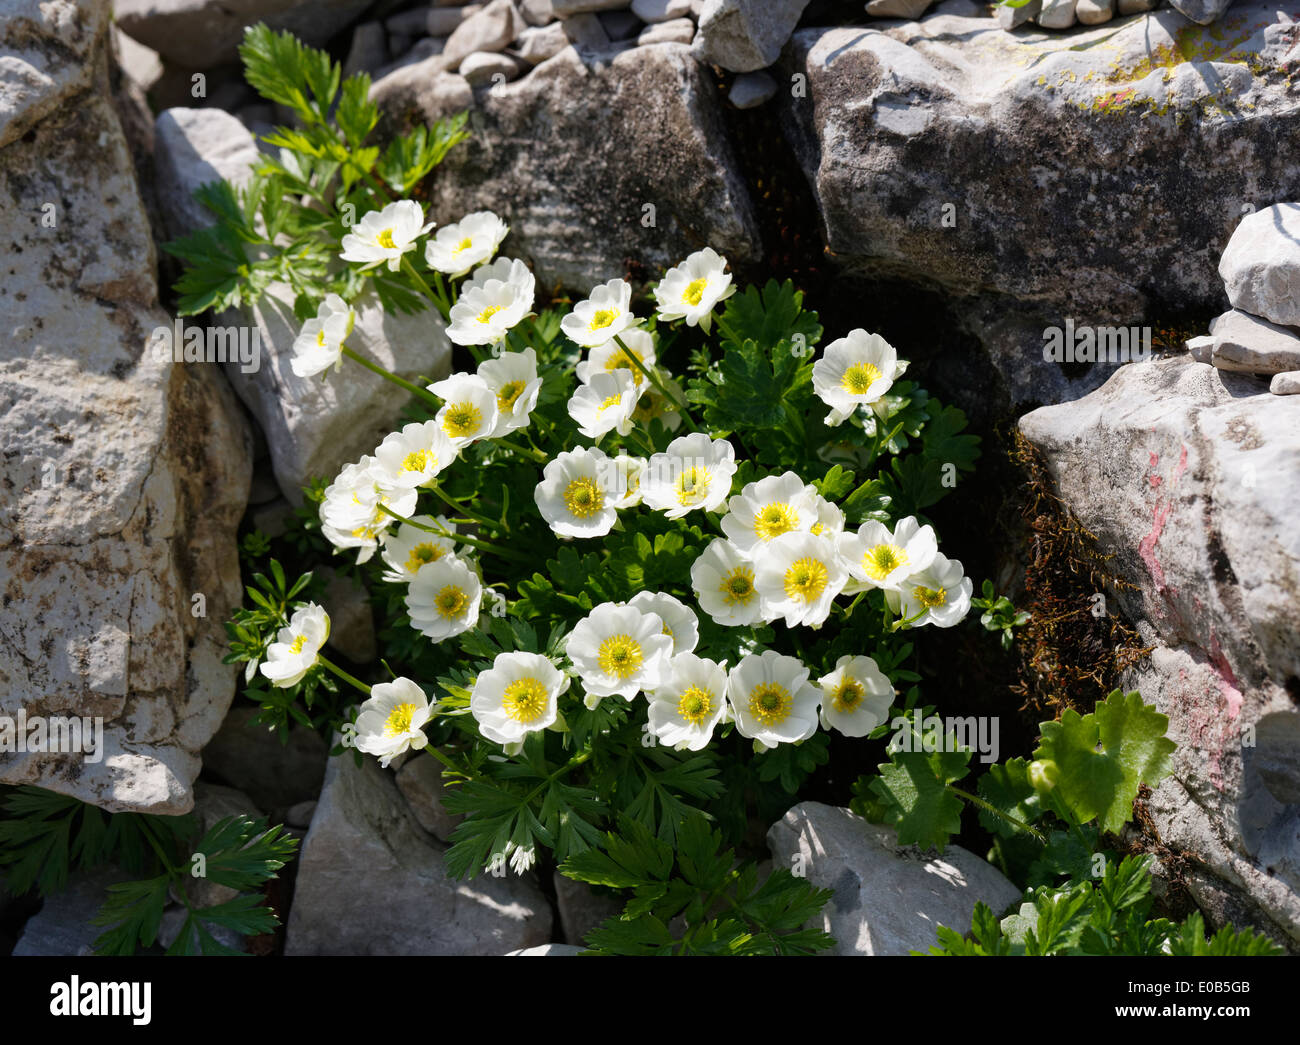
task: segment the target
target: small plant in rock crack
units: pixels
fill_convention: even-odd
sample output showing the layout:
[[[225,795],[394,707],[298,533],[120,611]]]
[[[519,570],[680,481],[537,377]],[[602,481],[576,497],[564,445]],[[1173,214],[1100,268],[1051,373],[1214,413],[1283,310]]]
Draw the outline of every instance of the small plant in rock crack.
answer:
[[[1009,649],[1014,641],[1014,629],[1025,625],[1032,618],[1028,611],[1017,611],[1009,598],[997,595],[992,581],[984,580],[982,587],[982,597],[972,598],[971,603],[974,607],[984,610],[979,621],[987,631],[994,632],[1001,632],[1001,642],[1004,649]]]
[[[216,939],[213,930],[222,929],[248,936],[270,933],[280,924],[273,910],[266,906],[259,890],[294,856],[298,842],[264,820],[242,815],[222,819],[195,841],[197,826],[193,815],[173,817],[131,813],[110,814],[73,798],[25,785],[9,791],[0,810],[0,862],[6,886],[14,896],[34,889],[47,898],[67,886],[70,871],[90,871],[111,864],[128,873],[145,877],[108,886],[108,898],[92,923],[105,928],[94,944],[96,954],[129,955],[156,944],[169,900],[184,905],[185,917],[166,953],[170,955],[234,955],[243,954]],[[235,891],[235,895],[218,903],[201,904],[194,885],[200,880]]]

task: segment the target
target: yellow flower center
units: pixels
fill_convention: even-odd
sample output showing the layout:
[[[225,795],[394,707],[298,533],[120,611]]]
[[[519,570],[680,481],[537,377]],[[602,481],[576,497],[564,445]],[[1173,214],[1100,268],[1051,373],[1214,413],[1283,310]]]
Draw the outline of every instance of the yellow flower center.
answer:
[[[859,706],[865,695],[865,691],[863,685],[855,679],[846,675],[831,693],[830,700],[833,708],[838,712],[849,713],[855,710]]]
[[[544,684],[536,677],[525,677],[510,683],[504,691],[502,709],[511,718],[520,723],[529,724],[540,718],[546,712],[548,701],[548,691]]]
[[[753,580],[754,574],[753,569],[746,565],[742,565],[737,567],[724,577],[720,588],[724,601],[728,606],[747,605],[755,595]]]
[[[601,644],[598,651],[598,664],[605,674],[623,680],[636,673],[643,661],[643,653],[641,645],[628,634],[619,634],[605,639]]]
[[[290,646],[290,653],[295,655],[301,653],[307,641],[306,635],[298,635]]]
[[[703,278],[699,278],[689,283],[684,290],[682,300],[687,304],[694,306],[698,306],[702,299],[704,291],[707,285],[707,279]]]
[[[866,395],[872,384],[881,378],[881,372],[875,365],[868,363],[860,363],[850,366],[845,372],[841,381],[842,389],[852,395]]]
[[[416,703],[403,703],[393,708],[385,721],[385,731],[387,735],[392,736],[400,735],[410,731],[413,716],[417,709]]]
[[[526,386],[526,382],[518,380],[506,383],[499,389],[497,397],[499,409],[503,412],[511,411],[515,403]]]
[[[913,590],[913,595],[917,602],[928,609],[936,608],[946,604],[946,590],[942,588],[934,589],[918,586]]]
[[[361,526],[350,532],[353,537],[368,540],[375,538],[377,530],[375,527],[371,527]]]
[[[436,464],[436,458],[429,450],[422,449],[409,453],[402,461],[402,471],[423,472],[431,463]]]
[[[464,612],[469,602],[468,595],[457,585],[447,585],[438,592],[434,600],[434,606],[444,619],[451,619],[460,615]]]
[[[714,709],[712,694],[702,687],[691,685],[680,696],[677,707],[677,711],[680,717],[694,726],[700,726],[710,715]]]
[[[814,535],[821,535],[824,530],[824,525],[820,522],[816,522],[811,528],[810,532]]]
[[[411,550],[405,568],[410,572],[415,573],[424,565],[437,561],[445,554],[444,550],[431,543],[427,542],[416,545]]]
[[[904,549],[892,543],[884,543],[871,548],[863,555],[863,569],[872,580],[883,581],[890,573],[903,566],[910,560]]]
[[[563,494],[563,501],[570,514],[579,519],[584,519],[601,511],[604,506],[604,493],[595,480],[589,477],[581,477],[571,481]]]
[[[395,249],[395,243],[393,239],[393,228],[385,228],[376,238],[378,245],[387,249]]]
[[[601,309],[594,313],[589,324],[589,329],[593,331],[606,328],[613,324],[616,319],[618,314],[615,310],[609,309]]]
[[[756,534],[766,541],[797,528],[799,521],[798,512],[788,504],[779,502],[773,502],[761,508],[754,516],[754,529]]]
[[[689,467],[682,472],[676,483],[678,502],[683,505],[698,503],[706,497],[711,478],[709,471],[703,468]]]
[[[640,353],[619,346],[619,351],[610,355],[605,364],[606,371],[612,371],[619,368],[632,369],[636,366],[632,361],[632,357],[644,364],[644,358]]]
[[[749,712],[763,725],[769,727],[779,725],[789,716],[792,705],[792,697],[784,687],[776,683],[761,683],[752,689],[749,701]]]
[[[459,253],[468,250],[473,246],[473,240],[469,237],[465,237],[455,246],[453,253]]]
[[[318,347],[323,347],[325,344],[325,337],[324,328],[322,327],[318,332],[316,340]]]
[[[491,319],[497,312],[501,311],[504,306],[494,305],[489,305],[478,315],[477,320],[480,324],[485,324],[489,323]]]
[[[828,572],[826,567],[821,561],[814,558],[805,557],[797,560],[788,567],[784,576],[784,588],[786,595],[792,599],[810,602],[816,599],[826,587]]]
[[[478,407],[471,401],[461,402],[447,407],[443,422],[444,431],[450,436],[456,438],[465,438],[474,435],[479,429],[482,423],[482,414]]]
[[[611,395],[603,401],[599,409],[602,411],[619,405],[621,401],[621,397],[617,395]]]

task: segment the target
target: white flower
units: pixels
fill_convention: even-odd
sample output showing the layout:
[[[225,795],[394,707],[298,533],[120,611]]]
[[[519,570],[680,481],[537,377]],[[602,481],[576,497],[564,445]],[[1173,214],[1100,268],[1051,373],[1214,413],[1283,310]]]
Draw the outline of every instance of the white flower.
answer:
[[[581,679],[587,693],[586,706],[593,707],[604,697],[621,696],[630,702],[640,690],[655,690],[666,679],[673,643],[672,637],[663,633],[663,623],[657,614],[644,612],[636,607],[608,602],[597,606],[576,625],[568,637],[566,651]]]
[[[387,767],[393,758],[409,749],[422,749],[428,744],[423,729],[434,713],[423,690],[410,679],[399,677],[390,682],[376,684],[371,689],[369,697],[360,707],[356,722],[356,746],[360,751],[379,757],[381,766]]]
[[[705,433],[696,432],[675,439],[669,444],[665,453],[657,453],[650,458],[642,484],[642,502],[648,507],[664,511],[669,518],[679,518],[694,509],[715,510],[727,499],[736,469],[734,448],[724,439],[713,440]]]
[[[579,385],[568,403],[568,413],[578,424],[580,433],[588,438],[598,441],[611,430],[616,430],[619,435],[629,435],[633,426],[632,415],[639,397],[637,382],[628,371],[620,369],[595,374],[589,383]]]
[[[892,532],[880,522],[870,521],[863,524],[856,533],[846,532],[835,537],[837,549],[845,561],[851,576],[859,582],[856,588],[882,588],[888,590],[898,590],[908,577],[927,568],[937,553],[937,542],[932,526],[921,527],[913,516],[901,519]]]
[[[632,286],[622,279],[616,278],[594,288],[587,299],[576,304],[573,309],[561,322],[561,330],[575,343],[584,347],[602,346],[638,323],[630,308]]]
[[[773,539],[755,558],[756,569],[754,583],[764,603],[765,612],[769,617],[784,616],[787,627],[803,625],[819,627],[827,620],[834,599],[843,589],[848,579],[848,572],[832,541],[804,531],[787,533]]]
[[[666,681],[649,696],[648,725],[650,732],[660,741],[679,750],[701,750],[710,742],[714,728],[722,719],[726,709],[727,676],[725,665],[682,652],[672,659]]]
[[[885,594],[886,601],[893,612],[905,619],[917,618],[910,626],[919,627],[930,623],[941,628],[950,627],[960,622],[969,611],[973,587],[971,579],[964,576],[961,562],[936,553],[928,566],[908,576],[897,590],[887,590]]]
[[[505,435],[527,425],[532,410],[536,405],[543,382],[538,375],[535,350],[529,347],[520,352],[504,353],[498,357],[486,360],[478,367],[477,374],[497,397],[498,421],[489,438],[494,438]]]
[[[444,400],[445,404],[434,418],[454,447],[461,447],[479,439],[490,437],[498,425],[500,415],[497,395],[481,376],[462,372],[453,374],[446,379],[427,386],[430,391]]]
[[[509,862],[511,868],[518,876],[526,873],[534,864],[536,857],[536,851],[534,846],[519,846],[509,842],[511,848]]]
[[[654,340],[651,334],[641,329],[629,329],[620,336],[623,346],[612,339],[592,349],[587,360],[580,361],[574,369],[579,382],[588,383],[594,374],[624,369],[632,373],[643,391],[649,383],[644,374],[635,365],[630,357],[634,357],[649,370],[653,368],[657,359]]]
[[[533,301],[532,292],[527,293],[516,283],[489,278],[482,286],[470,286],[463,290],[455,305],[450,309],[447,336],[453,342],[460,345],[490,345],[501,341],[530,312]]]
[[[736,292],[731,275],[725,271],[727,260],[709,247],[692,254],[680,264],[667,272],[656,289],[659,316],[665,320],[685,319],[689,326],[699,325],[707,334],[710,329],[713,307]]]
[[[615,481],[624,491],[623,495],[615,502],[614,507],[619,509],[639,504],[641,500],[640,484],[649,462],[644,458],[630,455],[621,449],[618,454],[608,459],[615,472]]]
[[[818,494],[813,493],[813,511],[815,520],[809,531],[815,535],[830,538],[834,538],[843,532],[845,524],[845,516],[843,511],[832,502]]]
[[[557,698],[568,689],[571,679],[543,655],[524,652],[503,652],[496,656],[491,668],[479,673],[471,693],[470,710],[484,737],[498,744],[512,745],[522,742],[528,733],[545,729],[557,720]]]
[[[405,603],[413,627],[436,642],[469,630],[477,624],[482,596],[482,586],[478,575],[464,562],[454,556],[444,556],[421,567],[408,586]]]
[[[459,277],[490,260],[509,231],[509,227],[491,211],[481,211],[465,215],[459,222],[442,227],[425,245],[425,259],[430,268],[454,277]]]
[[[390,433],[375,450],[374,457],[382,474],[380,482],[393,487],[420,487],[430,485],[439,473],[448,467],[458,456],[458,450],[437,420],[420,423],[408,423],[398,432]]]
[[[268,646],[265,659],[259,666],[259,671],[277,687],[290,687],[301,681],[316,662],[319,651],[329,636],[330,621],[323,608],[315,604],[310,604],[295,611],[286,627],[280,629],[276,641]]]
[[[492,281],[506,282],[516,286],[522,295],[531,303],[535,294],[535,278],[525,263],[520,260],[501,257],[476,269],[470,278],[461,285],[461,293],[477,288],[483,289]]]
[[[834,728],[846,736],[863,737],[886,720],[894,695],[893,685],[871,657],[844,655],[839,658],[833,671],[817,680],[823,691],[820,719],[824,729]]]
[[[327,370],[332,364],[338,369],[342,364],[342,348],[346,338],[352,333],[356,317],[355,313],[338,294],[328,294],[318,308],[316,317],[307,321],[292,346],[291,370],[299,377],[309,377]]]
[[[793,472],[788,471],[780,475],[771,475],[746,485],[739,494],[730,498],[727,504],[728,512],[721,520],[721,528],[736,547],[746,554],[752,554],[768,542],[786,533],[811,530],[817,519],[816,491]]]
[[[395,520],[389,512],[405,517],[415,510],[419,494],[414,487],[395,487],[388,484],[386,475],[373,457],[366,455],[358,461],[345,466],[332,484],[326,489],[320,510],[323,535],[338,548],[359,548],[358,563],[367,562],[378,547],[378,538]]]
[[[423,224],[424,213],[419,203],[407,199],[389,204],[380,211],[370,211],[341,240],[342,251],[340,256],[343,261],[357,262],[367,266],[386,261],[390,271],[397,271],[405,253],[415,248],[415,240],[434,227],[434,223]]]
[[[678,402],[685,399],[681,385],[663,369],[656,367],[654,371],[658,380],[670,394],[666,395],[648,381],[644,383],[641,397],[633,414],[634,421],[648,429],[652,420],[659,419],[667,431],[675,432],[682,424],[681,415],[672,396],[678,396]]]
[[[535,501],[543,517],[557,535],[564,537],[590,537],[603,536],[609,532],[617,518],[616,508],[625,495],[626,488],[618,466],[599,448],[577,448],[559,454],[545,465],[542,480],[535,489]]]
[[[410,582],[424,565],[455,554],[455,544],[453,540],[403,522],[392,532],[385,534],[382,539],[382,558],[389,568],[383,575],[383,579],[397,583]],[[443,516],[418,515],[411,518],[411,522],[441,529],[454,534],[457,527]]]
[[[675,597],[667,593],[643,591],[632,598],[628,604],[645,612],[657,614],[663,623],[663,633],[668,635],[673,641],[672,655],[676,655],[693,652],[698,642],[698,619],[692,610]]]
[[[754,584],[755,566],[728,540],[718,537],[698,556],[691,568],[692,585],[701,608],[717,623],[728,626],[740,626],[754,624],[766,618],[765,609],[760,595]]]
[[[809,682],[810,671],[797,659],[768,650],[760,654],[745,656],[729,674],[727,698],[733,710],[737,731],[743,736],[757,741],[766,749],[784,742],[797,742],[812,736],[818,726],[818,704],[821,698],[821,689]]]
[[[829,344],[821,358],[814,362],[812,380],[815,393],[831,408],[826,420],[827,425],[837,426],[854,413],[858,406],[875,404],[887,393],[906,365],[898,360],[896,351],[878,334],[869,334],[860,328]]]

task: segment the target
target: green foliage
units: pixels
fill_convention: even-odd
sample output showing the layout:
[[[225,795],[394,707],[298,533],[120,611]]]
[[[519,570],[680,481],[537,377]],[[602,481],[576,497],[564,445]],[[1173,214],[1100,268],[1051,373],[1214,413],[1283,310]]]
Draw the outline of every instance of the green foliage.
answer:
[[[984,610],[980,620],[985,629],[991,632],[1001,632],[1001,641],[1004,649],[1009,649],[1014,640],[1014,629],[1027,623],[1031,616],[1027,611],[1017,611],[1009,598],[997,595],[992,581],[986,579],[982,586],[982,597],[976,597],[971,600],[973,606]]]
[[[579,881],[633,892],[621,915],[608,920],[586,936],[590,955],[774,955],[812,954],[835,944],[824,931],[804,928],[830,898],[831,890],[819,890],[784,869],[776,869],[760,884],[755,863],[737,866],[734,851],[724,848],[722,836],[697,819],[679,826],[676,848],[653,835],[642,823],[620,819],[619,833],[607,833],[600,846],[572,857],[559,866],[562,874]],[[678,935],[674,921],[680,915],[684,924]]]

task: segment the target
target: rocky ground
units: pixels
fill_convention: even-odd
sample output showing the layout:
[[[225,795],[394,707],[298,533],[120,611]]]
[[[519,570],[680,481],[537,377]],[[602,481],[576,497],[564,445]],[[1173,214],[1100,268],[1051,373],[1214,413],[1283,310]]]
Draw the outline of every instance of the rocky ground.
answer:
[[[349,72],[369,71],[388,132],[468,109],[473,138],[450,155],[426,202],[439,223],[485,207],[511,222],[511,247],[549,292],[583,291],[617,273],[642,281],[705,243],[727,255],[741,278],[794,277],[829,328],[866,326],[907,347],[925,384],[965,409],[995,447],[1018,427],[1055,484],[1061,503],[1110,556],[1107,606],[1151,651],[1121,679],[1170,717],[1177,771],[1143,802],[1141,846],[1158,854],[1166,887],[1185,890],[1211,921],[1253,925],[1300,951],[1300,422],[1300,168],[1292,156],[1300,105],[1294,74],[1300,26],[1266,3],[1035,0],[1011,14],[965,0],[873,0],[868,5],[796,0],[497,0],[482,4],[272,0],[19,0],[0,13],[0,206],[14,234],[0,248],[0,301],[10,334],[0,344],[0,522],[0,713],[103,715],[108,756],[100,763],[0,754],[0,782],[36,784],[117,811],[267,814],[305,836],[280,947],[286,954],[560,953],[611,912],[611,899],[556,875],[450,881],[441,865],[451,822],[429,758],[388,769],[329,756],[325,738],[297,728],[287,748],[255,726],[224,653],[223,622],[241,597],[236,540],[241,521],[275,534],[311,476],[332,474],[394,427],[399,406],[371,374],[323,385],[295,377],[287,364],[296,325],[278,288],[247,317],[263,343],[262,366],[162,363],[145,349],[152,330],[172,323],[174,265],[156,246],[207,221],[190,193],[214,178],[244,179],[278,113],[243,84],[235,55],[244,25],[261,19],[331,50]],[[813,880],[836,891],[825,919],[842,953],[893,954],[931,945],[935,922],[964,929],[976,899],[1004,908],[1017,892],[992,866],[960,847],[927,856],[841,809],[808,800],[770,827],[772,860],[805,857]],[[111,872],[82,878],[34,912],[1,919],[19,954],[82,952]],[[357,345],[400,375],[450,368],[451,348],[439,327],[361,305]],[[1044,358],[1044,330],[1070,327],[1155,328],[1155,359]],[[365,664],[377,654],[368,605],[342,582],[328,605],[344,657]],[[1022,584],[1026,535],[966,528],[970,556]]]

